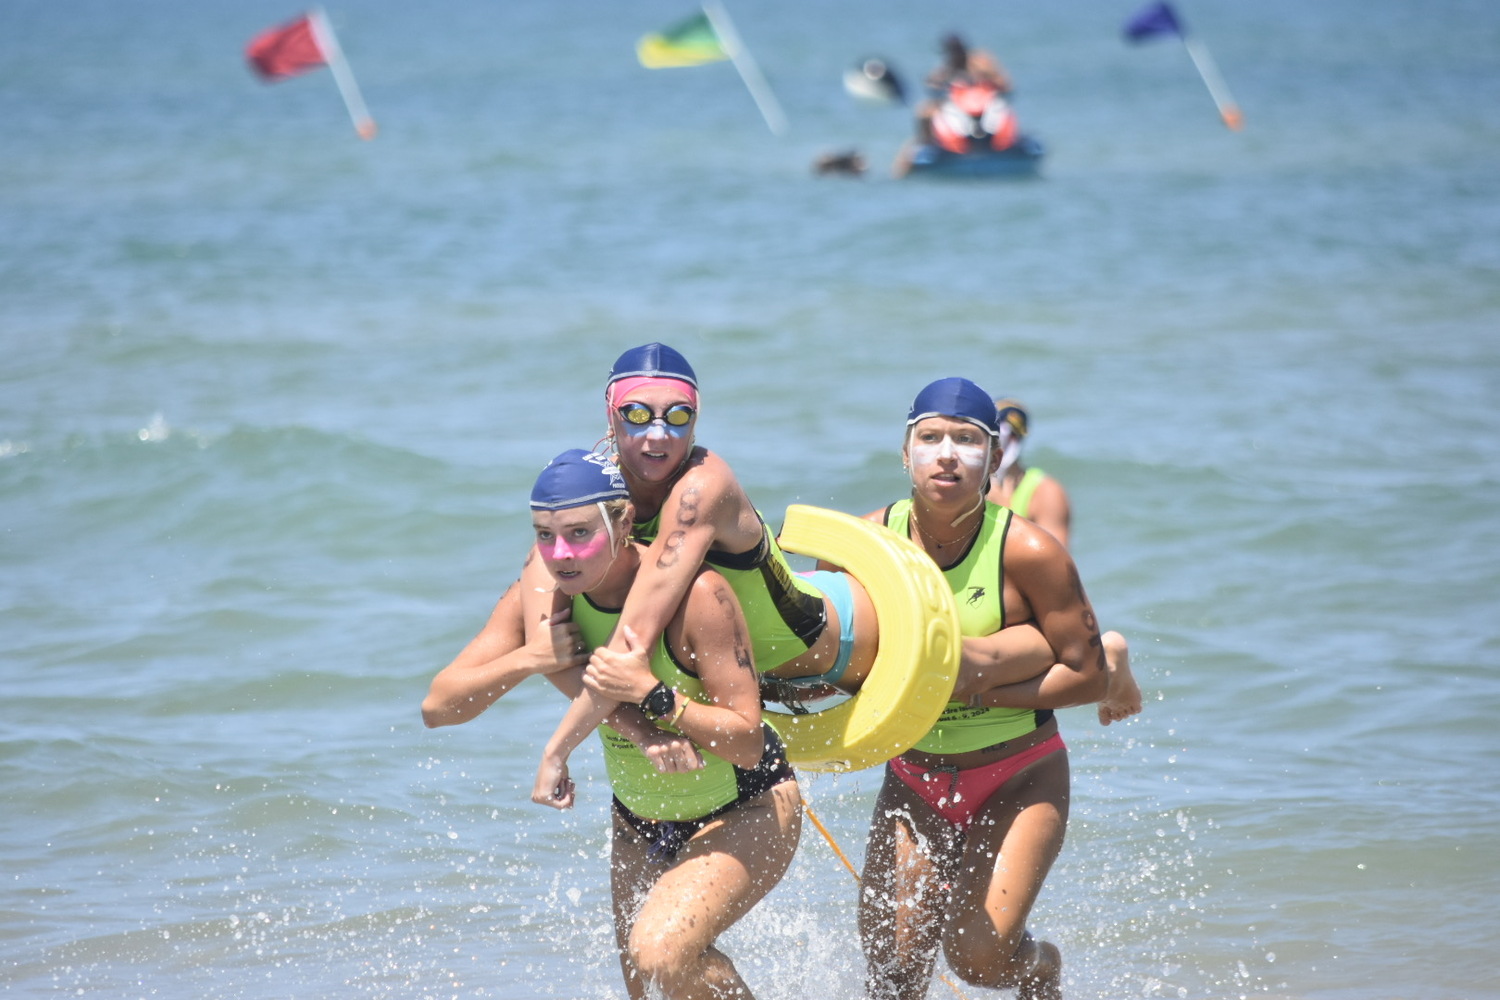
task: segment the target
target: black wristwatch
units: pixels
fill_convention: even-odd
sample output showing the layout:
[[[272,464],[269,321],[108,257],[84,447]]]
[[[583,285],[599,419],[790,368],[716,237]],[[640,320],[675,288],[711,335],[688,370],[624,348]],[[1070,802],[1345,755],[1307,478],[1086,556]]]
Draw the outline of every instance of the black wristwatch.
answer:
[[[662,682],[658,682],[654,688],[638,703],[643,712],[653,719],[660,719],[671,714],[675,706],[676,697],[674,691]]]

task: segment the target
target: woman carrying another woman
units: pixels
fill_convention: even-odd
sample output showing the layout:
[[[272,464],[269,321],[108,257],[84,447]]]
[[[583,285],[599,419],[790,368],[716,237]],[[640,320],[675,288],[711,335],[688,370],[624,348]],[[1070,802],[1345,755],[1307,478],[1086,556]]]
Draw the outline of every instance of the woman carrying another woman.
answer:
[[[584,683],[603,698],[640,705],[657,726],[678,732],[702,748],[704,768],[690,773],[663,774],[632,742],[609,728],[600,729],[607,769],[615,797],[611,858],[614,919],[628,993],[635,1000],[643,1000],[653,988],[668,998],[751,997],[730,959],[715,947],[716,939],[767,894],[788,869],[800,835],[801,803],[797,782],[776,733],[762,721],[757,679],[751,660],[744,620],[732,591],[720,574],[702,567],[657,641],[646,645],[626,630],[624,652],[598,650]],[[572,605],[573,619],[587,645],[600,647],[613,630],[647,549],[628,538],[632,511],[624,481],[608,458],[575,450],[559,455],[539,476],[531,500],[538,557]],[[572,805],[574,790],[563,766],[559,785],[533,797],[559,809]]]
[[[1037,675],[996,661],[983,687],[956,695],[932,730],[910,750],[889,762],[873,815],[860,897],[859,926],[868,965],[867,992],[871,1000],[915,1000],[926,995],[939,945],[957,976],[976,986],[1016,989],[1020,1000],[1060,997],[1061,961],[1057,947],[1031,938],[1026,919],[1064,839],[1069,801],[1069,760],[1052,710],[1096,702],[1107,694],[1106,664],[1096,621],[1072,559],[1052,535],[984,498],[999,458],[997,413],[991,397],[967,379],[950,378],[931,383],[918,394],[908,416],[903,456],[912,481],[912,496],[867,516],[918,543],[944,573],[958,605],[966,662],[980,657],[997,636],[1027,622],[1040,629],[1058,661]]]

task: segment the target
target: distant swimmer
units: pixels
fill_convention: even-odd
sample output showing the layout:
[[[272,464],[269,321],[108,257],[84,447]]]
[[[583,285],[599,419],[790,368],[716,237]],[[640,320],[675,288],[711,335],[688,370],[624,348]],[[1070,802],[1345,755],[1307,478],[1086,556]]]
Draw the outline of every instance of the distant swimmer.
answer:
[[[999,433],[1002,455],[999,467],[992,476],[987,499],[1006,507],[1048,531],[1066,547],[1070,543],[1071,507],[1067,492],[1059,481],[1038,468],[1025,466],[1020,455],[1029,429],[1029,414],[1021,402],[1012,398],[995,399],[1000,426]],[[1110,691],[1098,706],[1098,718],[1103,726],[1129,717],[1143,710],[1142,693],[1130,667],[1128,642],[1120,632],[1109,631],[1102,634],[1110,675]]]
[[[904,104],[908,102],[904,84],[894,69],[886,60],[876,57],[868,57],[858,61],[856,65],[846,70],[843,77],[844,89],[855,98],[869,103],[888,104]]]
[[[865,157],[856,149],[836,152],[821,154],[815,160],[813,166],[814,173],[819,175],[852,176],[856,177],[863,176],[868,168]]]

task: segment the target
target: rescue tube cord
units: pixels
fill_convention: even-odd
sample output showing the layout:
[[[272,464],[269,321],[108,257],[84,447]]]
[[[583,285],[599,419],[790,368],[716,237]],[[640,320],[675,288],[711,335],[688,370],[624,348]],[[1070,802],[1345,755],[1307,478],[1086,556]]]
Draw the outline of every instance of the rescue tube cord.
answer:
[[[858,871],[814,811],[804,796],[804,812],[858,884],[862,881]],[[968,1000],[964,993],[939,969],[938,976],[954,993],[961,1000]]]

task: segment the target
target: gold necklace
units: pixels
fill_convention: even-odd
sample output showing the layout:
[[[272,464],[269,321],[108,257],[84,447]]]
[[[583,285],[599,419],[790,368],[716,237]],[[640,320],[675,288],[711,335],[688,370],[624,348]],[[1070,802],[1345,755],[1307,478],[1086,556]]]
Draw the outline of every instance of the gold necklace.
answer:
[[[982,515],[975,521],[974,525],[958,538],[945,542],[940,542],[929,532],[921,526],[917,507],[913,504],[911,522],[920,538],[930,542],[935,549],[942,550],[965,545],[976,535],[984,520]],[[982,494],[975,506],[961,514],[950,523],[950,527],[955,526],[966,517],[982,509],[985,501]]]

